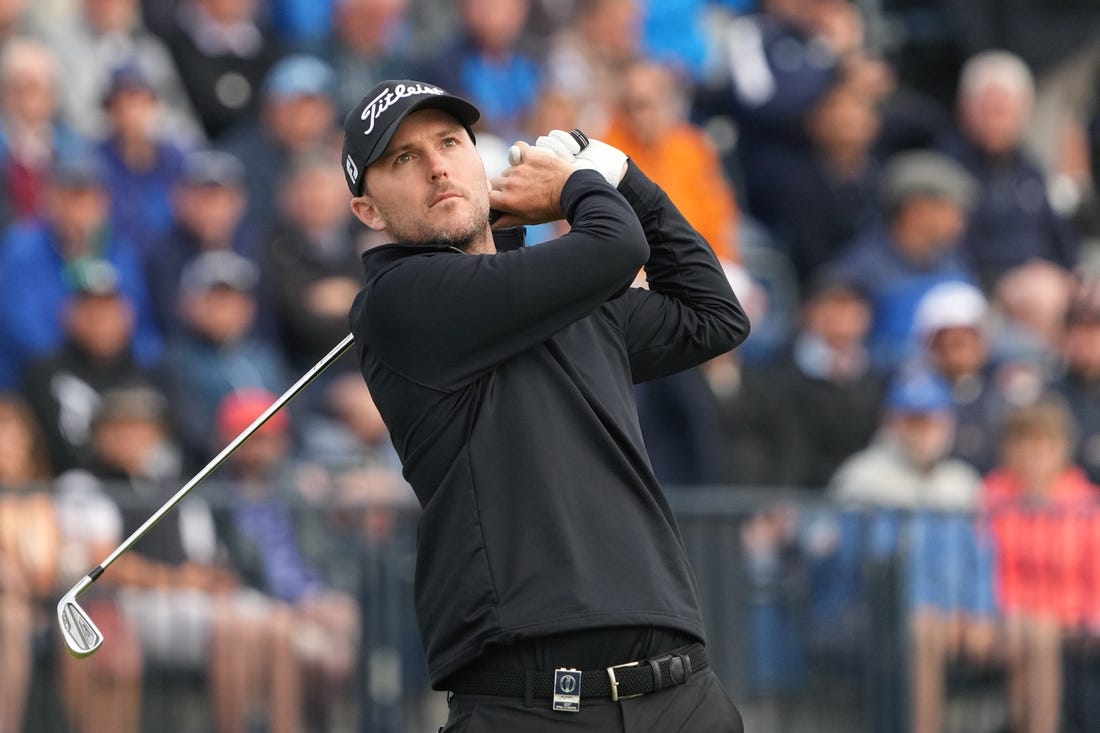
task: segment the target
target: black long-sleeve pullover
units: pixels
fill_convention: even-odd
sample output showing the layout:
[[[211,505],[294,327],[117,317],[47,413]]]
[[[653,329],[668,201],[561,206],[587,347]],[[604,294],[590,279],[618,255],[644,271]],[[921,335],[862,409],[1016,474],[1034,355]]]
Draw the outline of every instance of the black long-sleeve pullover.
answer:
[[[489,255],[469,255],[447,246],[390,244],[364,253],[367,284],[350,311],[361,367],[422,506],[415,585],[416,609],[433,683],[437,687],[491,643],[505,643],[571,630],[630,625],[670,628],[703,638],[693,578],[676,525],[645,453],[631,385],[690,367],[735,347],[747,336],[749,324],[712,251],[656,186],[632,162],[617,192],[593,171],[578,171],[569,177],[560,199],[572,231],[552,242]],[[624,288],[644,264],[650,289]]]

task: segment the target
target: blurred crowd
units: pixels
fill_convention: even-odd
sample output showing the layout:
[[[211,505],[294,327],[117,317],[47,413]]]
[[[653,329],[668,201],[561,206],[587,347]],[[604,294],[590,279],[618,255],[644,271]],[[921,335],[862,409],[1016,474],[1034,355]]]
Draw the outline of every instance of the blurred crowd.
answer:
[[[1100,531],[1100,227],[1100,8],[1085,0],[0,0],[0,733],[19,730],[32,669],[32,638],[49,618],[49,602],[110,551],[348,332],[347,310],[362,284],[359,255],[382,241],[352,219],[338,158],[342,118],[382,78],[423,79],[473,100],[483,114],[475,132],[489,175],[502,171],[511,142],[574,126],[625,151],[658,183],[713,246],[754,324],[744,347],[695,370],[638,387],[639,416],[657,475],[671,491],[703,486],[811,488],[839,506],[980,516],[981,522],[909,524],[886,533],[912,551],[913,731],[933,732],[941,726],[944,665],[964,654],[1007,664],[1014,731],[1056,731],[1064,690],[1054,665],[1066,634],[1100,630],[1100,578],[1090,575]],[[352,523],[333,506],[411,501],[393,448],[352,359],[346,357],[221,468],[231,492],[220,512],[190,498],[119,562],[87,604],[112,643],[86,663],[59,658],[60,690],[74,730],[136,730],[144,665],[185,666],[208,673],[218,731],[244,731],[261,715],[275,732],[340,717],[340,692],[356,674],[363,619],[342,540],[370,541],[388,531],[383,513]],[[784,507],[752,517],[743,530],[753,578],[772,583],[793,546],[818,566],[844,556],[844,526]],[[561,223],[528,228],[531,247],[557,235]],[[835,598],[845,573],[835,571],[821,597]],[[1035,551],[1025,537],[1047,537]]]

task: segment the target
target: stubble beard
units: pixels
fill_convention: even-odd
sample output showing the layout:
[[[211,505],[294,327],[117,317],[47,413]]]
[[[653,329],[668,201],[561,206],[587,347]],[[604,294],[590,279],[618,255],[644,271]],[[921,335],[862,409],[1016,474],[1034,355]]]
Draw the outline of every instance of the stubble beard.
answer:
[[[488,227],[488,200],[476,200],[463,218],[452,224],[444,227],[434,226],[429,222],[419,219],[390,226],[391,234],[396,241],[407,244],[451,246],[466,252],[475,247]]]

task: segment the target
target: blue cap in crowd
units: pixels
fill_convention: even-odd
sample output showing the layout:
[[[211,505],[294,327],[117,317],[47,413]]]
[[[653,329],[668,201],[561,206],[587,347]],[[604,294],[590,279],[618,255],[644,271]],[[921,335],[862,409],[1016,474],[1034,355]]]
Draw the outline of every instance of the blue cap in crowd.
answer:
[[[909,370],[903,372],[892,382],[886,397],[886,405],[893,410],[914,413],[927,413],[954,409],[954,400],[950,387],[944,379],[933,373],[925,370]]]
[[[263,92],[269,98],[286,99],[309,96],[332,96],[336,93],[337,81],[335,73],[327,63],[314,56],[303,54],[293,54],[283,58],[273,66],[264,81]]]
[[[118,93],[125,91],[142,91],[156,96],[156,89],[151,79],[135,61],[128,61],[112,69],[107,87],[103,97],[103,104],[108,105]]]

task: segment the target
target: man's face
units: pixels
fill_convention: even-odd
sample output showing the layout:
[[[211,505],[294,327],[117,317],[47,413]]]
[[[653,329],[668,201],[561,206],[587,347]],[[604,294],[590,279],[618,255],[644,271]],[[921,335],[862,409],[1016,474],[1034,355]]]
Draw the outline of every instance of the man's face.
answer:
[[[395,241],[418,244],[441,243],[464,249],[488,228],[488,183],[483,163],[464,127],[451,115],[440,110],[427,109],[412,113],[403,121],[383,155],[366,170],[363,196],[352,200],[353,211],[370,228],[388,233]]]
[[[979,372],[987,361],[988,346],[982,333],[979,329],[967,326],[957,326],[940,329],[933,335],[929,344],[931,355],[937,366],[951,379],[955,379]]]
[[[953,413],[947,410],[925,412],[900,412],[894,415],[891,421],[891,430],[896,437],[901,450],[912,463],[923,468],[928,468],[934,465],[948,453],[954,436],[955,424]]]
[[[1031,102],[1028,96],[996,84],[988,84],[974,92],[962,101],[960,111],[963,125],[976,144],[990,155],[999,155],[1014,150],[1019,144],[1026,130],[1031,114]]]

